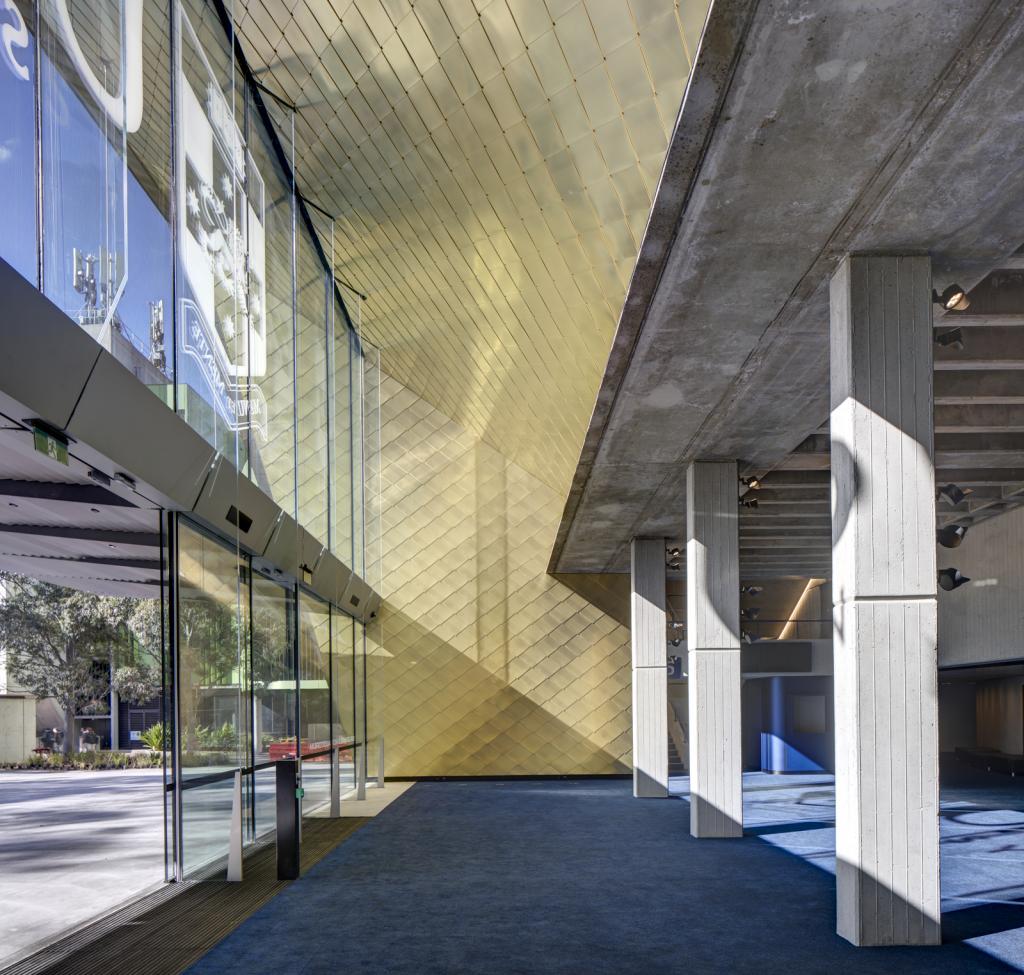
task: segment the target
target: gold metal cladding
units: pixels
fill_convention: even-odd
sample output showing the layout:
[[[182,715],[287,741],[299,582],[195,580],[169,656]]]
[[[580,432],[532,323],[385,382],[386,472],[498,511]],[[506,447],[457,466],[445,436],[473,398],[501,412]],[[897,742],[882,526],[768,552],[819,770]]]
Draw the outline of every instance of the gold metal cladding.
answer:
[[[239,36],[261,81],[296,103],[296,172],[303,192],[337,214],[335,253],[339,276],[370,296],[361,310],[365,335],[384,352],[386,371],[554,489],[564,492],[575,465],[708,4],[665,0],[549,0],[359,0],[353,2],[256,0],[235,6]]]

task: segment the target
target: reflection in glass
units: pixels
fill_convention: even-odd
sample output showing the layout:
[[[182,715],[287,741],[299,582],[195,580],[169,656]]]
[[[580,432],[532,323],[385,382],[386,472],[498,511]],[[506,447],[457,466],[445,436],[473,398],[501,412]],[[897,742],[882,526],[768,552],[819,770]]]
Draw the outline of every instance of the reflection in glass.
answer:
[[[351,368],[350,357],[352,350],[349,330],[342,307],[335,298],[333,314],[333,380],[331,385],[332,407],[331,501],[332,505],[330,546],[333,553],[347,565],[352,563],[352,506],[353,502],[351,404]]]
[[[144,65],[142,80],[142,107],[137,127],[127,131],[128,172],[127,185],[128,242],[126,287],[111,334],[110,352],[165,402],[173,408],[173,286],[171,92],[171,0],[148,0],[142,7],[142,45]]]
[[[365,571],[364,500],[363,456],[364,452],[363,395],[363,358],[358,337],[350,332],[351,351],[350,372],[351,412],[350,416],[352,479],[352,541],[351,566],[356,573],[363,577]]]
[[[141,5],[124,5],[108,0],[72,10],[67,4],[46,0],[41,7],[40,110],[43,193],[43,288],[48,297],[109,350],[123,327],[117,316],[125,280],[127,260],[126,198],[127,174],[126,124],[138,125],[138,118],[126,118],[126,93],[139,80],[125,77],[123,44],[141,44]]]
[[[327,296],[330,281],[305,225],[300,225],[296,237],[298,301],[297,338],[298,360],[297,420],[298,464],[298,521],[317,538],[325,541],[328,537],[328,476],[327,437],[328,425],[327,396],[328,364],[327,359],[328,313]]]
[[[253,720],[256,765],[294,756],[296,736],[296,685],[294,643],[295,621],[295,593],[254,573],[252,580],[252,640]],[[275,826],[275,774],[272,768],[255,773],[254,784],[255,832],[259,835]]]
[[[178,709],[182,780],[246,766],[250,752],[247,666],[248,594],[245,567],[233,552],[180,522],[178,530]],[[214,856],[226,855],[228,808],[223,823],[215,813],[224,811],[220,791],[203,787],[203,798],[189,796],[190,790],[182,792],[183,807],[201,810],[192,818],[183,814],[184,868],[189,872]]]
[[[36,71],[35,4],[23,0],[10,0],[0,7],[0,28],[6,40],[0,47],[0,177],[5,193],[4,218],[0,225],[0,256],[24,277],[38,286],[38,259],[36,155],[35,77]]]
[[[266,334],[263,355],[251,359],[250,378],[254,388],[259,388],[266,412],[263,422],[251,425],[249,432],[248,474],[286,513],[295,514],[295,422],[294,337],[295,307],[293,250],[294,202],[292,179],[282,167],[270,134],[261,122],[250,93],[249,106],[251,151],[255,169],[262,174],[265,196],[262,236],[262,274]],[[275,125],[278,146],[290,163],[292,115],[272,103],[268,108]]]
[[[266,411],[260,390],[249,385],[249,370],[260,373],[265,355],[266,322],[263,300],[263,256],[264,188],[235,116],[234,62],[231,44],[208,5],[185,1],[178,5],[176,145],[180,284],[176,324],[178,348],[177,409],[206,440],[238,464],[236,432],[265,422]]]

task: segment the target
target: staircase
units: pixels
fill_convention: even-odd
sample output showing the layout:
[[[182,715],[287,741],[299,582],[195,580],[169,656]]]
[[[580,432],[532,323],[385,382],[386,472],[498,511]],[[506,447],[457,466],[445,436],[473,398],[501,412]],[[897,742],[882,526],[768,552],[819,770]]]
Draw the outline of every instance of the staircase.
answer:
[[[668,765],[670,777],[689,774],[687,769],[682,756],[681,757],[671,735],[668,735]]]
[[[685,731],[679,720],[672,703],[667,701],[668,753],[668,773],[670,777],[689,774],[686,763],[688,744]]]

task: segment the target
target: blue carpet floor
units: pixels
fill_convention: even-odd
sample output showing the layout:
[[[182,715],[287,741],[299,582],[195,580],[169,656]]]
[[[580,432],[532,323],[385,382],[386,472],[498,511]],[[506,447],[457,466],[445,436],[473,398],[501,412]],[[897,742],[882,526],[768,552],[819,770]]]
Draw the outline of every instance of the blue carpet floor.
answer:
[[[676,801],[634,800],[626,781],[482,782],[419,783],[245,923],[190,970],[193,975],[371,973],[383,975],[658,975],[662,973],[784,973],[788,975],[862,973],[998,973],[1024,971],[1024,814],[1014,809],[1021,790],[1003,796],[968,785],[944,807],[943,885],[952,892],[944,916],[945,944],[938,948],[856,949],[835,936],[832,865],[834,801],[830,777],[802,776],[798,779],[745,775],[746,835],[742,840],[696,841],[689,837],[685,779],[674,782]]]

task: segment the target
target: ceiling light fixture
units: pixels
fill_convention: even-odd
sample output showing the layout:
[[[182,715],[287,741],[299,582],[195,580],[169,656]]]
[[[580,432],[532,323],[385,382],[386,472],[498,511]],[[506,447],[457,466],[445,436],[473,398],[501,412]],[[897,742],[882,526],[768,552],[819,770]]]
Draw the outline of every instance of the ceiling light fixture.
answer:
[[[938,584],[944,591],[951,591],[956,589],[970,581],[969,577],[964,576],[959,569],[953,568],[944,568],[939,571],[938,576]]]
[[[932,296],[933,302],[940,305],[947,311],[965,311],[969,306],[970,302],[966,292],[960,285],[954,283],[946,287],[941,294],[934,290]]]
[[[755,498],[748,499],[746,498],[741,498],[740,501],[741,506],[748,508],[756,509],[758,506],[758,500]]]
[[[969,494],[973,493],[973,489],[969,488],[961,488],[954,484],[950,483],[939,487],[936,496],[944,498],[952,505],[957,505],[963,501]]]
[[[741,586],[740,592],[744,595],[752,596],[756,596],[760,594],[764,591],[764,587],[756,585],[749,585],[745,586]]]
[[[740,614],[742,619],[755,620],[759,617],[761,611],[760,607],[742,608]]]
[[[963,350],[965,346],[962,328],[957,327],[935,335],[934,342],[941,347],[959,350]]]
[[[755,475],[753,476],[740,478],[743,485],[749,489],[756,490],[760,489],[761,485],[760,479]]]
[[[946,548],[955,548],[960,545],[968,529],[968,526],[962,525],[947,525],[937,530],[937,540],[939,544]]]

